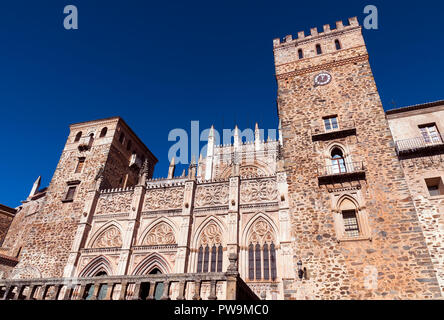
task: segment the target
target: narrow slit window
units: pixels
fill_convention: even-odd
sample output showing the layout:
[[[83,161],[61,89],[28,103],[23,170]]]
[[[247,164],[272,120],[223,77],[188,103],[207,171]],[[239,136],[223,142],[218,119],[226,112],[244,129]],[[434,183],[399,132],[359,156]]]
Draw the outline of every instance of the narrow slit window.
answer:
[[[105,127],[101,130],[100,137],[101,138],[102,138],[106,136],[108,128],[107,130],[107,127]]]
[[[76,168],[75,173],[81,173],[83,169],[85,161],[85,160],[84,156],[83,158],[79,158],[78,161]]]
[[[316,48],[317,55],[321,55],[322,53],[322,49],[320,44],[318,44],[317,43]]]
[[[270,249],[270,253],[271,271],[271,278],[274,282],[275,281],[277,277],[276,262],[276,256],[275,245],[272,243],[271,242]]]
[[[255,256],[256,262],[256,280],[260,280],[262,279],[261,268],[261,246],[258,244],[256,244]]]
[[[263,249],[263,257],[264,264],[263,266],[264,272],[263,276],[264,280],[269,280],[270,276],[269,263],[269,253],[268,244],[264,244]]]
[[[217,250],[215,245],[213,245],[211,249],[211,272],[216,272],[216,261],[217,253],[216,249]]]
[[[204,258],[203,272],[208,272],[209,262],[209,247],[208,245],[205,247]]]
[[[304,57],[303,50],[301,49],[299,49],[298,52],[299,59],[303,59]]]
[[[254,280],[254,276],[255,274],[254,269],[255,271],[254,265],[255,261],[254,260],[254,248],[253,244],[250,244],[249,247],[249,251],[248,249],[249,255],[249,278],[250,280]]]
[[[222,245],[219,245],[218,248],[217,266],[217,272],[222,272],[222,266],[223,250]]]
[[[75,142],[81,141],[80,140],[82,136],[82,132],[78,132],[76,136],[75,137],[74,143]]]
[[[198,252],[198,257],[197,268],[197,272],[200,273],[202,272],[202,268],[203,264],[202,265],[203,255],[203,248],[204,247],[200,246]]]
[[[65,201],[72,201],[74,198],[75,192],[77,187],[76,186],[72,186],[70,187],[69,187],[65,197]]]
[[[341,44],[339,40],[337,39],[336,38],[335,43],[336,50],[341,50],[342,46],[341,48]]]

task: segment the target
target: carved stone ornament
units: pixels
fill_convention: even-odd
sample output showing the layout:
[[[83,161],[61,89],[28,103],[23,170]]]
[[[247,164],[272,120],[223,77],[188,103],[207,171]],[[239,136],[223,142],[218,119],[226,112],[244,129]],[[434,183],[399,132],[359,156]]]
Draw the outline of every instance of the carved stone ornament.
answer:
[[[178,209],[182,207],[184,195],[184,188],[165,188],[152,190],[147,191],[147,194],[145,198],[144,210],[173,209]]]
[[[275,242],[274,232],[269,224],[269,223],[262,219],[260,219],[254,223],[249,239],[249,243],[254,243],[252,244],[258,243],[262,245],[266,243],[270,244],[271,242]]]
[[[198,186],[196,192],[196,196],[195,201],[196,207],[214,206],[223,205],[228,205],[229,187],[227,184],[215,184],[213,185]]]
[[[276,185],[276,181],[273,179],[259,179],[261,180],[247,181],[243,181],[241,184],[241,203],[254,203],[272,201],[276,201],[278,196]]]
[[[209,225],[205,227],[201,234],[201,238],[200,243],[204,246],[208,245],[209,246],[217,245],[222,244],[222,236],[220,228],[214,223],[210,223]]]
[[[167,223],[161,222],[149,231],[142,242],[143,245],[160,245],[175,244],[176,242],[173,230],[172,229]]]
[[[105,230],[98,236],[93,245],[92,248],[114,248],[121,247],[122,245],[122,239],[120,231],[116,226],[111,226]]]

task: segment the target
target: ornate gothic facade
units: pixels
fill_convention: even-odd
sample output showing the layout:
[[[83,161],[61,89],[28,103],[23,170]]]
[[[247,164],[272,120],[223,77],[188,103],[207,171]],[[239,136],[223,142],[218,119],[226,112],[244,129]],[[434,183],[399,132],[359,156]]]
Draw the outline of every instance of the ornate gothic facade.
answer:
[[[215,146],[214,131],[210,132],[206,155],[190,165],[187,173],[176,178],[173,161],[166,179],[152,179],[156,158],[120,117],[73,124],[54,176],[48,188],[40,190],[38,181],[28,198],[19,208],[3,242],[0,259],[4,293],[2,298],[33,296],[37,279],[58,278],[69,279],[120,276],[153,276],[149,282],[155,284],[160,275],[192,275],[202,280],[208,275],[234,271],[258,297],[268,299],[441,299],[444,287],[443,238],[444,168],[442,160],[443,139],[438,130],[444,130],[444,103],[439,102],[384,112],[373,77],[365,44],[357,20],[353,18],[346,27],[339,21],[335,30],[326,25],[321,33],[314,28],[309,36],[299,33],[297,39],[273,40],[278,89],[279,141],[262,141],[257,127],[254,141],[242,143],[237,127],[234,132],[234,145]],[[178,276],[178,282],[166,281],[157,296],[158,287],[150,287],[147,296],[178,298],[231,298],[228,282],[211,278],[210,282],[187,282]],[[123,283],[116,286],[108,280],[106,298],[126,298],[123,288],[138,298],[144,295],[140,280],[128,288]],[[82,298],[100,295],[103,286],[74,288],[75,293]],[[56,297],[61,288],[66,289],[63,283],[53,288]],[[26,288],[21,279],[31,279]]]

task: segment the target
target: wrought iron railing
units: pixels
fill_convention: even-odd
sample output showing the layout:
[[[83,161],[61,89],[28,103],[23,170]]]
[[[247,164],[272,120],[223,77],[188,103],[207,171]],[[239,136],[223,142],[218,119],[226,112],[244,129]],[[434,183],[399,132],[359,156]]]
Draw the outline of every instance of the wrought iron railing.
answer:
[[[444,147],[444,135],[439,135],[433,138],[426,139],[423,137],[419,137],[415,138],[396,141],[396,150],[398,154],[413,152],[428,148],[439,147]]]
[[[338,162],[337,164],[333,165],[326,166],[320,167],[318,169],[318,177],[335,176],[340,175],[344,175],[354,173],[363,172],[365,171],[364,164],[363,162],[348,162],[342,163]]]

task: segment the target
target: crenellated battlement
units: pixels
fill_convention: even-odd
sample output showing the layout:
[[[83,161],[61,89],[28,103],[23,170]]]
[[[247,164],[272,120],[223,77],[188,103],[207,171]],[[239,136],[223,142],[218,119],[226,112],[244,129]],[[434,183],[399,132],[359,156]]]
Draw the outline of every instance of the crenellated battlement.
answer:
[[[346,31],[360,27],[357,17],[353,17],[348,19],[349,26],[344,25],[343,21],[336,21],[336,29],[331,29],[330,23],[323,26],[323,32],[318,32],[318,28],[316,27],[310,29],[310,35],[306,36],[304,31],[297,32],[297,38],[295,38],[291,35],[287,35],[284,39],[277,38],[273,40],[273,44],[274,48],[283,47],[290,45],[290,44],[298,46],[300,42],[304,41],[313,40],[327,35],[331,35],[340,32]]]

